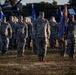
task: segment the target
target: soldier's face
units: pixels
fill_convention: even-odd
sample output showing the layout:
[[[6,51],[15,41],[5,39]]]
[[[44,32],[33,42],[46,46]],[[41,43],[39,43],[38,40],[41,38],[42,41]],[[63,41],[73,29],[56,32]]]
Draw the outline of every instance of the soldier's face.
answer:
[[[24,21],[23,20],[23,17],[22,17],[17,20],[20,22]]]
[[[55,17],[53,17],[52,16],[51,21],[55,21]]]
[[[41,15],[40,13],[40,18],[43,19],[44,17],[44,13],[42,13]]]

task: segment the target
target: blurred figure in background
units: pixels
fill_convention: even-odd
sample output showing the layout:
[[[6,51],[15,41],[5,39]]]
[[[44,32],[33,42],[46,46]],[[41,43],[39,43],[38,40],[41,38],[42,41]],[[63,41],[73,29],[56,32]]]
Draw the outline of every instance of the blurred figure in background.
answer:
[[[19,16],[18,18],[18,22],[15,24],[17,24],[16,29],[16,35],[17,47],[18,55],[17,53],[18,57],[24,56],[24,52],[26,43],[26,39],[28,36],[28,29],[27,25],[23,22],[23,16]]]
[[[1,31],[2,44],[1,46],[2,54],[6,54],[8,49],[9,43],[9,39],[13,38],[12,37],[12,29],[11,25],[7,22],[6,21],[6,17],[3,17],[3,21],[1,23],[1,29],[0,33]]]
[[[27,25],[28,29],[28,36],[26,40],[26,46],[29,50],[31,48],[30,43],[31,43],[32,31],[32,27],[33,25],[30,18],[29,17],[26,17],[25,16],[24,21]]]
[[[9,22],[12,28],[12,38],[10,39],[10,43],[9,48],[12,49],[16,49],[16,24],[14,20],[14,17],[12,16],[10,16],[10,21]]]
[[[50,22],[49,20],[50,26],[50,33],[51,31],[49,42],[50,40],[50,46],[51,48],[55,48],[56,47],[56,43],[58,31],[58,27],[57,23],[55,19],[56,18],[52,16]]]
[[[70,15],[69,18],[67,29],[67,43],[68,47],[67,47],[69,58],[69,59],[73,59],[74,49],[75,43],[76,31],[76,21],[74,19],[74,15]]]
[[[39,12],[39,17],[34,23],[34,24],[33,28],[34,26],[33,31],[34,36],[33,36],[36,40],[37,52],[38,56],[38,60],[44,62],[45,60],[47,47],[45,46],[47,46],[46,43],[46,39],[50,37],[50,26],[48,20],[47,21],[44,17],[44,12]]]

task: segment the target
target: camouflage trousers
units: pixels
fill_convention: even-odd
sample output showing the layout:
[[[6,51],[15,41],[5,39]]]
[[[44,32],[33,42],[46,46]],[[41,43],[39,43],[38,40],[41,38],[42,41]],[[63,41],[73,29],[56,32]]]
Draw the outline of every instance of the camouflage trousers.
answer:
[[[68,54],[74,54],[74,50],[75,42],[75,38],[67,38],[67,45],[68,47],[67,48]]]
[[[60,39],[58,39],[59,47],[58,46],[61,57],[62,56],[64,56],[65,50],[65,41],[63,41]]]
[[[26,40],[22,39],[18,38],[20,39],[16,39],[17,47],[18,55],[21,56],[22,56],[23,53],[24,55],[25,43],[26,45]]]
[[[0,35],[0,50],[1,52],[2,41],[2,37]]]
[[[9,43],[10,48],[11,48],[15,49],[16,47],[16,38],[14,37],[13,36],[10,40],[10,45]]]
[[[36,41],[37,45],[36,43],[37,51],[38,56],[45,57],[46,55],[47,46],[46,48],[47,44],[46,46],[46,38],[42,37],[38,37],[36,38],[37,40]]]
[[[32,41],[33,52],[36,54],[37,54],[37,43],[35,38],[33,38]]]
[[[31,36],[28,36],[26,40],[26,45],[29,49],[30,48]]]
[[[2,41],[0,41],[0,51],[2,51]]]
[[[57,38],[53,35],[51,35],[50,40],[49,38],[50,44],[51,49],[53,46],[54,48],[56,44],[56,40]]]
[[[9,46],[9,38],[5,37],[7,36],[2,36],[1,50],[3,51],[7,51]]]

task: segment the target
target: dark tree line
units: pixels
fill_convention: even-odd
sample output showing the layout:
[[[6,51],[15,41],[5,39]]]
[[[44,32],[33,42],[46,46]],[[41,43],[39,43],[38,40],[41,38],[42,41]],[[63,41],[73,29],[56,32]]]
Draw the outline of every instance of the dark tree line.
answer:
[[[46,2],[42,2],[38,3],[34,3],[34,7],[37,17],[39,13],[39,11],[44,11],[45,12],[45,16],[47,19],[50,15],[51,16],[57,12],[57,5],[55,4],[56,5]],[[23,15],[26,16],[30,16],[31,15],[32,7],[31,5],[33,4],[31,3],[27,4],[25,5],[27,6],[23,6],[23,11],[24,11]]]
[[[33,3],[34,5],[34,7],[36,14],[37,17],[39,13],[39,11],[44,11],[45,13],[45,18],[50,18],[50,16],[55,16],[57,18],[60,16],[58,15],[59,11],[59,7],[61,6],[56,4],[58,3],[54,0],[53,1],[52,3],[44,2],[45,1],[38,3]],[[19,13],[24,16],[31,16],[32,12],[32,5],[31,7],[32,3],[27,3],[27,4],[22,6],[23,12],[21,13],[20,11]],[[76,0],[69,0],[68,4],[69,2],[68,7],[68,9],[72,7],[72,9],[73,7],[76,12]],[[8,12],[10,8],[6,8],[2,10],[6,13],[7,10]],[[63,4],[62,7],[61,5],[62,9],[64,8]],[[13,13],[8,14],[11,15]],[[58,13],[57,12],[58,10]]]
[[[72,7],[75,11],[76,13],[76,0],[69,0],[69,7]]]

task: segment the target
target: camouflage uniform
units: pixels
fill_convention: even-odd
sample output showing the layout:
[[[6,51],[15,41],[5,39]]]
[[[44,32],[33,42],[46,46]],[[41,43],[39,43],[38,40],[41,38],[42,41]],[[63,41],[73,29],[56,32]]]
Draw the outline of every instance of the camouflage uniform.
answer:
[[[75,21],[73,22],[69,21],[68,23],[67,32],[67,43],[68,47],[67,48],[69,56],[69,57],[73,58],[74,50],[75,40],[74,36],[74,32],[76,29],[76,22]],[[76,33],[76,32],[75,31],[75,33]]]
[[[58,26],[59,27],[58,30],[58,38],[59,48],[58,46],[61,57],[62,56],[64,56],[65,48],[65,44],[64,37],[62,38],[60,38],[60,31],[62,30],[60,30],[62,26],[62,23],[59,23]]]
[[[1,20],[0,22],[0,51],[1,49],[2,40],[1,33]]]
[[[16,23],[12,21],[9,21],[10,24],[12,28],[12,38],[10,40],[10,47],[11,47],[15,48],[16,46]]]
[[[30,45],[32,33],[32,23],[27,22],[26,25],[27,23],[28,29],[28,36],[26,42],[27,47],[30,48]]]
[[[34,26],[34,37],[36,40],[37,53],[39,58],[43,57],[41,58],[43,59],[46,55],[46,40],[50,35],[50,27],[49,22],[45,19],[41,19],[39,18],[35,21]]]
[[[49,22],[50,24],[50,30],[51,34],[50,37],[49,41],[50,39],[50,44],[51,48],[54,48],[56,44],[56,42],[58,31],[58,26],[56,22],[49,21],[51,22]]]
[[[28,35],[28,28],[26,24],[22,22],[18,22],[17,24],[16,31],[17,32],[16,35],[17,47],[18,52],[18,56],[23,56],[24,55],[24,51],[26,42],[26,39]]]
[[[1,25],[1,31],[2,43],[1,47],[2,53],[6,53],[6,52],[8,49],[9,42],[9,38],[13,37],[12,36],[12,29],[9,23],[5,22],[2,22]]]

